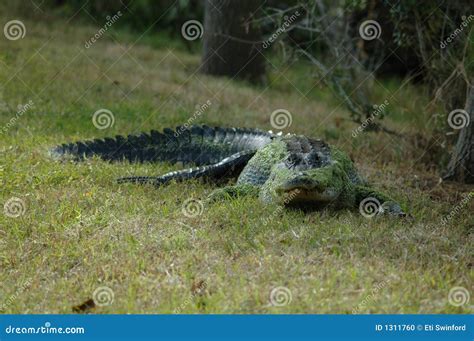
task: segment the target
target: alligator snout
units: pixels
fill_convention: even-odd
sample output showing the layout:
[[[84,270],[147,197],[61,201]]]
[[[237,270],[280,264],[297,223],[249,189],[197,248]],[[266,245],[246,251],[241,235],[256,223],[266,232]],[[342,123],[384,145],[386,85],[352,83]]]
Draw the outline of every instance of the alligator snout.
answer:
[[[296,189],[300,189],[311,190],[319,187],[319,185],[320,185],[318,181],[306,175],[302,175],[291,179],[287,181],[278,188],[279,191],[286,192]]]

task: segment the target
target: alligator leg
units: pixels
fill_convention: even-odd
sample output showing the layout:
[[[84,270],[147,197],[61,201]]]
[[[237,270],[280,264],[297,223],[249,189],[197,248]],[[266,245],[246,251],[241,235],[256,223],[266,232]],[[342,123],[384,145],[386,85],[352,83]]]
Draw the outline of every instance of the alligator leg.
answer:
[[[218,179],[235,176],[236,173],[241,171],[248,161],[255,153],[255,151],[244,151],[232,155],[215,164],[181,170],[170,172],[160,176],[137,176],[118,178],[118,183],[152,184],[158,186],[165,184],[173,180],[178,181],[182,181],[190,179],[203,178],[214,179]]]
[[[370,215],[376,215],[385,214],[403,217],[407,216],[401,207],[399,203],[398,203],[388,196],[384,194],[374,190],[368,187],[359,185],[360,186],[356,186],[356,204],[360,211]]]

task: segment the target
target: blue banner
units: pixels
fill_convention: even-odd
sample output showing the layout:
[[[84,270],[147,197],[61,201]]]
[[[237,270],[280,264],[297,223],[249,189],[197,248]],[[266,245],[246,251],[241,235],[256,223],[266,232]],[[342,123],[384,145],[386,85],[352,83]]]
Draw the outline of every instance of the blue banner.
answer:
[[[474,339],[472,315],[0,315],[0,340],[31,339],[48,339],[127,340],[269,340],[451,340],[463,340],[470,341]]]

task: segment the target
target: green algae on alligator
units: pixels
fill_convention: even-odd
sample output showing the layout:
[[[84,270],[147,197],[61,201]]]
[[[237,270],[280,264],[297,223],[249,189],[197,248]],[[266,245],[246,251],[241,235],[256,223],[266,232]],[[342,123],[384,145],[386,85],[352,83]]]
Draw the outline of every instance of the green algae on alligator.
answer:
[[[168,173],[163,175],[148,177],[136,176],[119,178],[119,183],[133,183],[163,185],[173,180],[182,181],[189,179],[204,178],[212,182],[225,178],[238,177],[235,185],[217,189],[210,196],[211,201],[243,195],[251,195],[258,196],[262,202],[291,206],[343,208],[353,208],[369,202],[372,215],[386,213],[399,216],[406,216],[399,204],[386,195],[375,190],[359,175],[351,159],[342,151],[321,140],[294,134],[281,135],[256,129],[211,127],[195,125],[185,129],[178,127],[174,130],[166,127],[162,133],[154,130],[148,133],[85,141],[60,145],[50,151],[57,159],[68,155],[77,160],[96,155],[105,160],[114,161],[127,160],[131,162],[155,162],[164,161],[174,163],[192,164],[194,167]]]

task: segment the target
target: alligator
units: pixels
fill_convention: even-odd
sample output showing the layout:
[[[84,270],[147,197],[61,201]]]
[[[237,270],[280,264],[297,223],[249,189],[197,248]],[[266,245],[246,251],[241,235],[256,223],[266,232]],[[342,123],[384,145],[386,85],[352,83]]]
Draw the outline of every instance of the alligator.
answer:
[[[363,210],[370,216],[382,214],[406,216],[399,204],[388,196],[373,189],[364,178],[359,175],[350,157],[339,149],[319,139],[310,138],[302,135],[275,133],[258,129],[211,127],[202,124],[192,126],[180,126],[175,129],[166,128],[161,132],[153,130],[149,133],[83,141],[59,145],[51,150],[51,154],[56,158],[68,157],[78,161],[88,157],[97,156],[106,161],[159,162],[180,163],[194,167],[171,172],[157,176],[133,176],[119,178],[118,183],[152,184],[159,187],[170,182],[201,178],[213,182],[237,177],[236,184],[220,188],[212,192],[208,200],[212,201],[248,195],[256,196],[264,203],[272,203],[288,207],[301,207],[318,209],[326,207],[339,208],[358,208]]]

